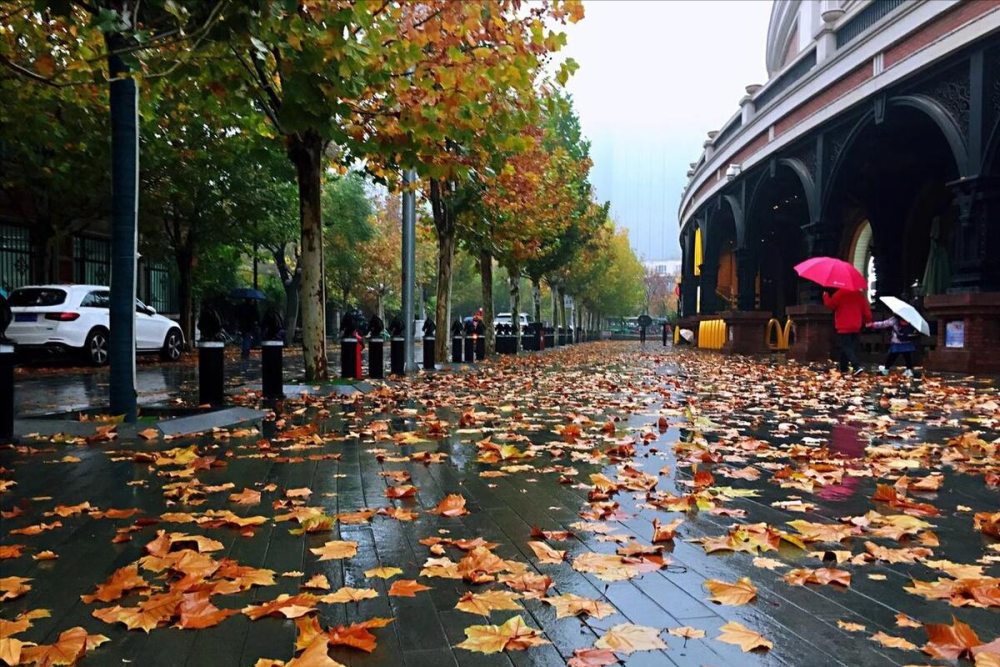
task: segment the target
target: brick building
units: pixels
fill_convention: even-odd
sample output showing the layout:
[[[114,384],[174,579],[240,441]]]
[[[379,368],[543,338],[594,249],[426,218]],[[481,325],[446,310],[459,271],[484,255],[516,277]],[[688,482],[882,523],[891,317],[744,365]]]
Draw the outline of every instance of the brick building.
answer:
[[[1000,0],[777,0],[773,5],[767,37],[767,83],[748,85],[737,112],[704,142],[704,153],[692,166],[679,210],[682,253],[682,313],[691,325],[698,319],[721,317],[729,322],[730,347],[749,352],[764,348],[764,327],[770,318],[794,320],[796,335],[789,355],[805,361],[826,358],[832,345],[831,315],[821,305],[819,288],[797,278],[793,266],[809,256],[828,255],[851,261],[869,279],[869,298],[888,295],[916,298],[936,330],[926,365],[940,370],[1000,372],[1000,153]]]

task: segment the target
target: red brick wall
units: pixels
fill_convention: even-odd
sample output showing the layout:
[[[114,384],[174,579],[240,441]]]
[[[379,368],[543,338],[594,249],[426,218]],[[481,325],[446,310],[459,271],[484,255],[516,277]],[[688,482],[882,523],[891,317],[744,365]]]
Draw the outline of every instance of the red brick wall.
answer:
[[[782,118],[775,125],[775,136],[777,137],[786,132],[800,122],[808,118],[826,106],[853,90],[872,77],[872,65],[868,61],[847,74]]]
[[[991,10],[1000,6],[1000,0],[967,0],[910,35],[891,47],[885,52],[884,63],[886,68],[925,47],[935,40]]]

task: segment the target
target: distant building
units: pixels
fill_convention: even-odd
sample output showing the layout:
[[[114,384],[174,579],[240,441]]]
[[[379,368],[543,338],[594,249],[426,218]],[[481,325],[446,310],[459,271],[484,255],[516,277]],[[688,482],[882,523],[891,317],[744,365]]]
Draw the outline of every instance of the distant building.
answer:
[[[651,261],[643,261],[642,263],[647,272],[662,276],[675,276],[680,273],[681,267],[681,260],[653,260]]]
[[[834,256],[852,262],[869,281],[871,298],[890,295],[918,299],[938,333],[927,366],[961,372],[1000,373],[1000,277],[998,208],[1000,185],[1000,3],[990,0],[778,0],[773,3],[766,47],[767,82],[748,82],[737,112],[706,140],[702,154],[692,165],[678,212],[683,261],[681,311],[688,318],[711,316],[734,305],[742,317],[725,316],[743,324],[791,317],[797,332],[789,355],[802,360],[826,358],[832,342],[832,327],[816,286],[799,279],[792,267],[809,256]],[[762,345],[763,335],[743,336],[731,328],[731,342]]]

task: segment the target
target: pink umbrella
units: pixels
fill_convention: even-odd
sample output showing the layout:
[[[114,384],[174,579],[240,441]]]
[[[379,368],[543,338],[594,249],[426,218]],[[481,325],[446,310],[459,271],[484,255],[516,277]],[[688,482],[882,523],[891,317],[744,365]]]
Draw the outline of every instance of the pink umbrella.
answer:
[[[824,287],[833,288],[842,288],[854,290],[863,290],[868,288],[867,282],[860,272],[851,264],[845,261],[830,257],[816,257],[803,261],[794,267],[799,276],[815,282]]]

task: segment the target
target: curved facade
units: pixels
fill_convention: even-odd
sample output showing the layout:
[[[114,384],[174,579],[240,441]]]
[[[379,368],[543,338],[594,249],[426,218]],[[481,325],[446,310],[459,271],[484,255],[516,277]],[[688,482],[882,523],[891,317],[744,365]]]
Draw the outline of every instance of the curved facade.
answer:
[[[829,315],[819,304],[820,290],[798,279],[792,267],[807,256],[830,255],[852,261],[870,280],[869,296],[900,295],[923,299],[923,307],[938,324],[938,339],[928,364],[943,369],[1000,372],[1000,354],[991,349],[992,368],[984,368],[975,351],[1000,342],[1000,2],[994,0],[828,0],[778,1],[773,4],[766,51],[769,80],[762,85],[748,85],[737,113],[705,142],[703,155],[692,166],[679,209],[682,256],[682,314],[689,319],[724,313],[732,322],[733,347],[749,352],[763,345],[763,325],[770,317],[794,319],[797,334],[790,354],[801,359],[825,358],[831,345]]]

